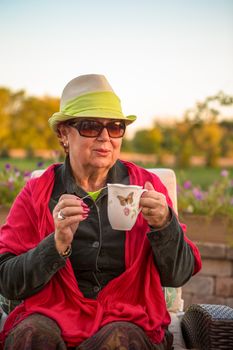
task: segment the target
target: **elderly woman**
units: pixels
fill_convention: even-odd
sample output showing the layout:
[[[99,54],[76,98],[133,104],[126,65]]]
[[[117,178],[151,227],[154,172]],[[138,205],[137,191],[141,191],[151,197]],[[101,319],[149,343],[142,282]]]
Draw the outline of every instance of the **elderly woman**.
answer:
[[[197,248],[186,238],[175,214],[166,189],[157,176],[129,162],[119,160],[121,144],[127,125],[136,120],[135,116],[123,116],[120,101],[103,75],[84,75],[71,80],[64,89],[61,99],[61,110],[50,118],[49,124],[56,133],[66,153],[65,164],[53,164],[39,177],[29,181],[16,199],[5,225],[1,228],[0,245],[0,292],[4,297],[23,301],[9,314],[0,338],[4,349],[60,350],[73,348],[82,350],[113,349],[132,349],[136,350],[155,349],[172,349],[172,336],[167,329],[170,322],[163,293],[162,286],[181,286],[195,273],[200,269],[200,258]],[[111,229],[107,213],[107,183],[116,183],[142,185],[147,190],[142,196],[140,201],[141,211],[133,228],[127,232]]]

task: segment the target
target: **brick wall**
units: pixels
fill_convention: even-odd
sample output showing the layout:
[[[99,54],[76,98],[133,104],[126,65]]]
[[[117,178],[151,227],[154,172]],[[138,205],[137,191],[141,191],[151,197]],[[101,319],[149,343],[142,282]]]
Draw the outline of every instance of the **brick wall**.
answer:
[[[202,270],[196,275],[192,277],[190,281],[185,284],[182,288],[182,297],[184,300],[184,308],[193,303],[198,304],[204,303],[215,304],[222,304],[227,305],[233,308],[233,249],[223,244],[205,243],[196,243],[199,249],[202,257]]]

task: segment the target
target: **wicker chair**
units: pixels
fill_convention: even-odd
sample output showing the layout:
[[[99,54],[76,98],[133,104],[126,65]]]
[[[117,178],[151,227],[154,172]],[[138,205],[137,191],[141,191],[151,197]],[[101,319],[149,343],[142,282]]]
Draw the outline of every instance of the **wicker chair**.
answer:
[[[171,316],[171,323],[168,329],[174,334],[174,350],[196,349],[205,350],[233,350],[233,309],[224,305],[192,304],[183,312],[183,303],[181,291],[181,288],[175,288],[175,298],[172,305],[167,306]],[[159,176],[161,180],[167,188],[170,196],[173,202],[174,208],[177,212],[177,197],[176,176],[173,170],[165,168],[161,168],[157,169],[147,169]],[[32,177],[40,176],[44,170],[37,170],[32,173]],[[3,312],[0,328],[2,327],[7,315]]]

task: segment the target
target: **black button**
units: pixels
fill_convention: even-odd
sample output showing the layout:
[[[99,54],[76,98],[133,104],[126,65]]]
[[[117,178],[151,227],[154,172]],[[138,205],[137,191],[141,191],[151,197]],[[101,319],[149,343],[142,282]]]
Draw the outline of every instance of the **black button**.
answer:
[[[58,263],[54,263],[53,266],[53,270],[56,271],[59,265]]]
[[[100,291],[100,287],[98,286],[94,286],[93,290],[94,290],[95,293],[98,293]]]
[[[92,247],[94,248],[98,248],[100,244],[99,241],[95,241],[94,243],[93,241]]]

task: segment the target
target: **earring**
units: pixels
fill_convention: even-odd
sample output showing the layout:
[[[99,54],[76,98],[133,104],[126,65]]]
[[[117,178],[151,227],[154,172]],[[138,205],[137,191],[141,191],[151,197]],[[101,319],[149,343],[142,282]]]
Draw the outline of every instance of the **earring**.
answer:
[[[64,142],[63,145],[65,153],[68,154],[69,153],[68,142]]]

